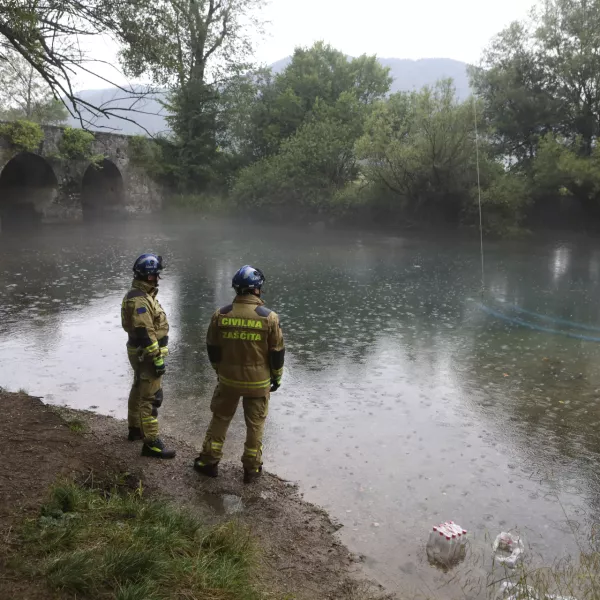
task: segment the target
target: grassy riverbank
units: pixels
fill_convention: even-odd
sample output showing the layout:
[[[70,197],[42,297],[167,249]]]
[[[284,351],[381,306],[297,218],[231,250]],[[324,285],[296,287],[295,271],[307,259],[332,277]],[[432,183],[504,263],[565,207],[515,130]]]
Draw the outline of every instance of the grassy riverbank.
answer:
[[[44,581],[52,591],[84,596],[91,599],[114,598],[118,600],[164,600],[174,598],[257,600],[266,597],[266,592],[259,589],[260,576],[256,544],[247,527],[232,521],[209,527],[200,519],[186,511],[175,508],[167,503],[145,498],[141,487],[132,492],[122,485],[113,485],[109,489],[76,483],[68,480],[54,485],[38,516],[27,521],[18,534],[17,548],[8,562],[9,569],[25,578]]]
[[[294,486],[267,473],[256,485],[243,486],[240,465],[224,463],[217,481],[199,477],[192,467],[197,450],[173,438],[167,442],[179,452],[173,461],[152,461],[140,456],[140,446],[126,441],[126,423],[96,414],[49,407],[24,393],[13,394],[0,391],[0,402],[4,417],[0,422],[3,450],[0,475],[0,597],[35,600],[79,598],[133,600],[179,599],[184,600],[374,600],[383,598],[379,587],[363,581],[360,559],[350,554],[334,535],[339,527],[320,509],[303,501]]]

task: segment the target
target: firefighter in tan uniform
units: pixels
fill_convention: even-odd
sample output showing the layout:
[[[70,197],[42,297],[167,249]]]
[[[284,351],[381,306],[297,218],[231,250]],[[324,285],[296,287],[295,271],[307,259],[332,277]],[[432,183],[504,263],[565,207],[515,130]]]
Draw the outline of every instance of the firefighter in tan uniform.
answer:
[[[275,392],[280,386],[284,363],[284,341],[277,314],[265,307],[260,295],[265,278],[261,271],[250,266],[244,266],[233,277],[232,285],[236,292],[236,296],[232,304],[219,309],[213,316],[207,334],[207,348],[210,361],[218,376],[218,383],[211,402],[212,419],[207,431],[201,454],[196,460],[194,466],[197,471],[209,477],[217,477],[224,444],[229,426],[242,396],[247,435],[242,460],[244,471],[244,483],[250,483],[262,474],[262,440],[265,421],[268,411],[270,392]]]
[[[134,280],[130,290],[123,299],[121,314],[123,327],[128,334],[127,350],[130,363],[134,372],[134,379],[128,402],[129,441],[143,440],[142,455],[152,457],[168,459],[175,457],[175,451],[166,449],[159,436],[158,417],[158,409],[163,401],[162,378],[166,370],[164,358],[168,353],[168,338],[169,326],[165,312],[156,298],[158,292],[159,276],[163,268],[162,258],[153,254],[143,254],[134,263]]]

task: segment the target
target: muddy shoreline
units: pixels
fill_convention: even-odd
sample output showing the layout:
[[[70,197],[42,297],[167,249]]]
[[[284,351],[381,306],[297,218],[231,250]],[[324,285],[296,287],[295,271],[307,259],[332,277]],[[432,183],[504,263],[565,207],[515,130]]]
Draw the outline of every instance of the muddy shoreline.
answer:
[[[147,495],[159,497],[199,513],[208,522],[237,518],[250,527],[262,549],[262,570],[266,585],[276,595],[287,595],[298,600],[322,598],[363,600],[387,597],[380,586],[365,581],[360,558],[350,553],[335,534],[341,526],[333,522],[323,510],[302,500],[296,486],[268,473],[253,486],[243,486],[241,465],[224,461],[219,479],[206,479],[195,473],[192,467],[196,451],[192,446],[176,439],[165,438],[179,453],[174,461],[155,461],[140,457],[140,444],[127,442],[125,422],[86,411],[78,411],[44,405],[40,399],[25,395],[0,392],[0,403],[5,417],[0,423],[0,432],[4,441],[3,459],[0,463],[0,537],[4,542],[0,555],[0,567],[7,559],[16,541],[16,532],[24,518],[35,514],[43,502],[48,486],[59,477],[105,477],[111,474],[124,473],[138,481]],[[0,596],[20,598],[44,598],[44,585],[40,582],[26,582],[0,568]]]

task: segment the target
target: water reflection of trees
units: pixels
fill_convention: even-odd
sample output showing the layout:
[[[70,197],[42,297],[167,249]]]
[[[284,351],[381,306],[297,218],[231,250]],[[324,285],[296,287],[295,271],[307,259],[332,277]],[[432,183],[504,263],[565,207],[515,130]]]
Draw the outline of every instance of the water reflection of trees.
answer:
[[[564,482],[576,482],[586,487],[581,493],[587,497],[590,504],[599,510],[600,487],[594,474],[599,456],[600,395],[599,344],[569,338],[559,333],[553,335],[513,326],[492,317],[480,318],[480,329],[466,338],[453,355],[454,368],[463,373],[460,383],[474,410],[506,435],[521,451],[535,475],[541,479],[553,476]],[[558,251],[551,249],[544,254],[550,259],[544,261],[534,253],[513,265],[503,275],[504,292],[502,297],[491,294],[484,301],[495,304],[502,311],[514,303],[530,311],[595,326],[599,325],[598,305],[593,300],[597,293],[598,279],[595,264],[598,259],[598,251],[584,245]],[[563,325],[543,324],[561,330],[569,330]],[[523,317],[536,323],[534,316]]]

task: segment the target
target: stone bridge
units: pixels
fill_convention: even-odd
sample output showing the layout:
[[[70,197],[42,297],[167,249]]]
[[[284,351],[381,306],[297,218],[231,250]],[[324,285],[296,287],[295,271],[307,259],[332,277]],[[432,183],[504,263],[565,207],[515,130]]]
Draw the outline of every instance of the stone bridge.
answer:
[[[97,165],[85,160],[65,160],[59,156],[59,144],[64,132],[62,127],[43,126],[44,138],[36,152],[20,152],[13,147],[10,141],[0,135],[0,229],[9,229],[25,224],[89,220],[97,217],[122,216],[133,213],[150,213],[160,210],[162,205],[162,189],[144,169],[134,164],[128,151],[129,136],[106,133],[95,133],[95,139],[91,146],[91,155],[101,155],[105,158]]]

